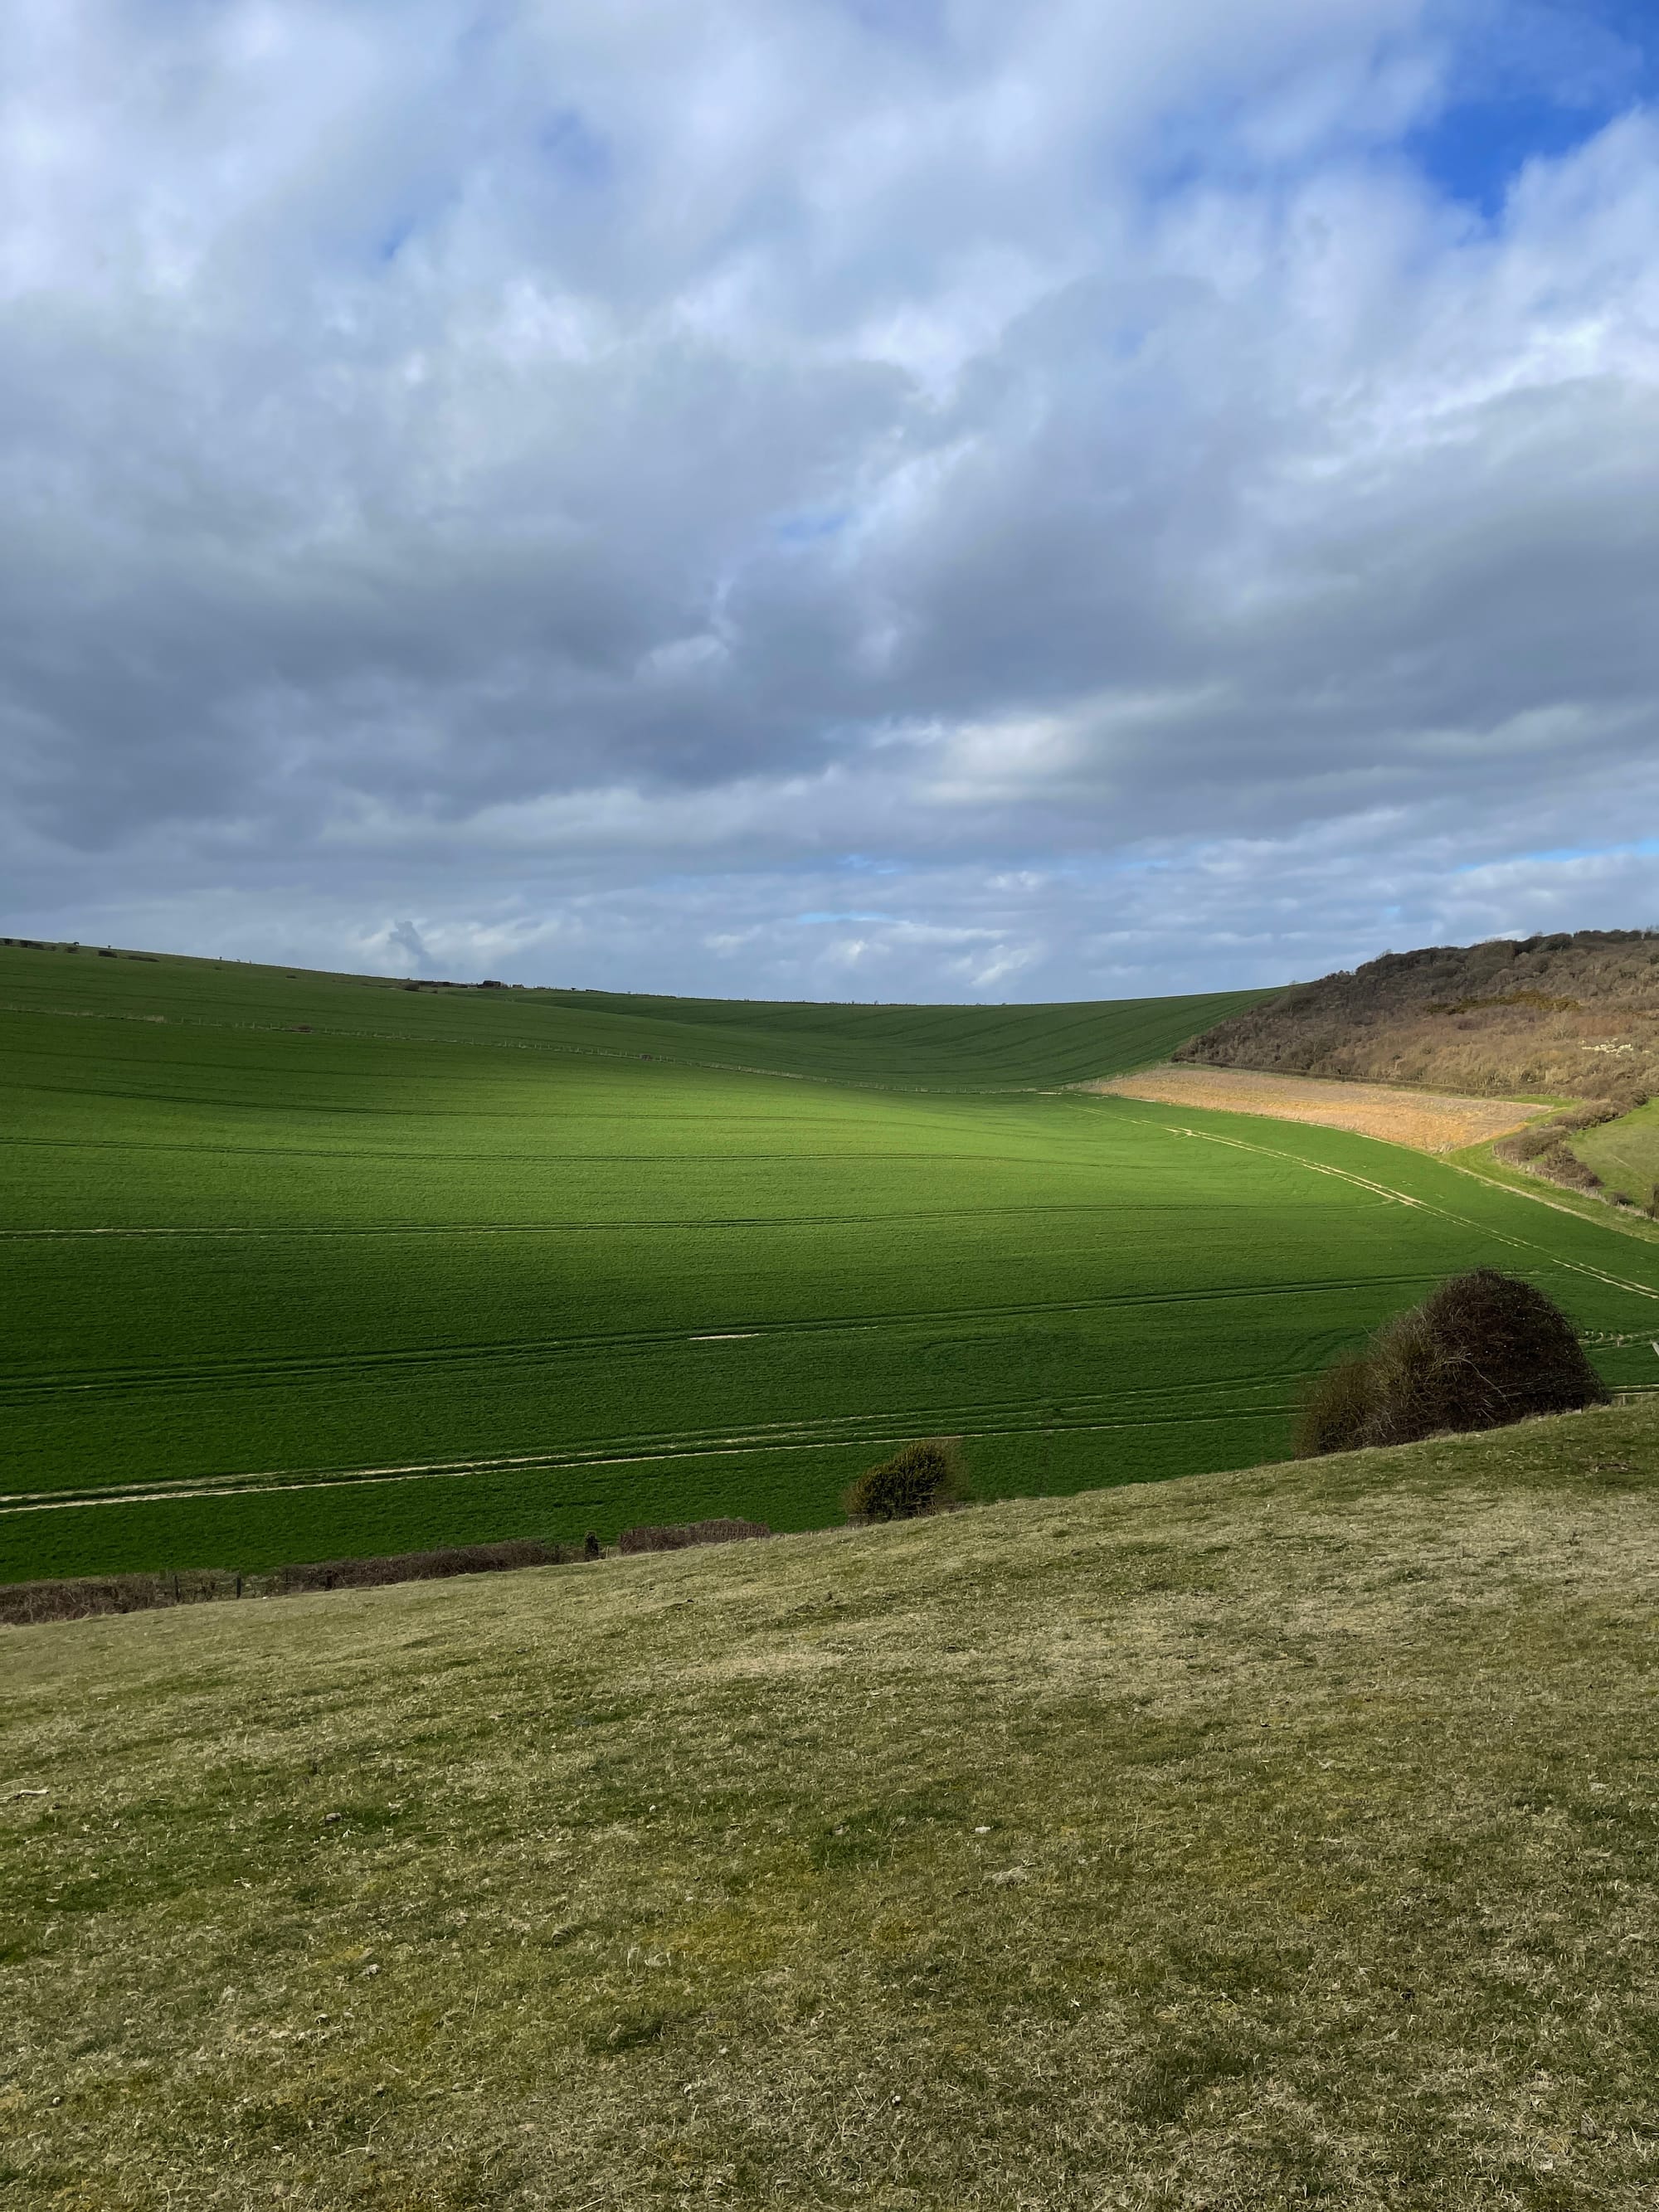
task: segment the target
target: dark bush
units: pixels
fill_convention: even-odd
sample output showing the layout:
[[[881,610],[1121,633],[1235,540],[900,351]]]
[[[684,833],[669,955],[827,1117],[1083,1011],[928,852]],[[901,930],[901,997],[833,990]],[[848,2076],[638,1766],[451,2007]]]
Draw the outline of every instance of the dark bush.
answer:
[[[348,1559],[295,1565],[254,1576],[209,1569],[98,1577],[0,1585],[0,1624],[23,1626],[224,1600],[281,1595],[337,1589],[362,1589],[410,1581],[562,1563],[569,1555],[562,1547],[527,1539],[398,1555]]]
[[[1585,1131],[1604,1125],[1620,1117],[1624,1109],[1612,1101],[1599,1100],[1587,1102],[1577,1108],[1557,1115],[1553,1119],[1555,1127],[1569,1133]]]
[[[1499,1158],[1517,1164],[1533,1160],[1558,1145],[1560,1141],[1558,1129],[1549,1125],[1532,1127],[1499,1141],[1494,1149]]]
[[[597,1533],[591,1530],[586,1534],[583,1544],[583,1558],[587,1560],[598,1560],[602,1555],[602,1545]]]
[[[23,1626],[198,1603],[234,1595],[234,1578],[213,1570],[171,1573],[132,1573],[0,1585],[0,1624]]]
[[[1355,1449],[1364,1444],[1371,1405],[1369,1362],[1363,1353],[1341,1358],[1315,1378],[1304,1393],[1293,1431],[1293,1454],[1299,1458]]]
[[[446,1548],[408,1554],[346,1559],[288,1566],[280,1571],[276,1586],[280,1595],[344,1588],[368,1588],[411,1581],[502,1571],[556,1563],[556,1550],[536,1538]]]
[[[1448,1280],[1420,1304],[1382,1326],[1364,1353],[1342,1363],[1311,1390],[1297,1432],[1296,1449],[1303,1457],[1365,1445],[1392,1445],[1437,1435],[1491,1429],[1537,1415],[1570,1411],[1607,1401],[1608,1395],[1563,1313],[1534,1285],[1493,1269],[1482,1269]]]
[[[964,1502],[969,1493],[957,1447],[954,1439],[933,1438],[908,1443],[889,1460],[862,1473],[844,1494],[842,1503],[848,1517],[858,1522],[884,1522],[946,1510]]]
[[[1563,1144],[1553,1146],[1539,1157],[1536,1164],[1541,1173],[1559,1186],[1592,1194],[1602,1189],[1602,1178]]]
[[[618,1551],[623,1554],[669,1551],[705,1545],[769,1537],[772,1532],[767,1524],[738,1518],[714,1518],[682,1525],[641,1525],[623,1530],[618,1540]]]

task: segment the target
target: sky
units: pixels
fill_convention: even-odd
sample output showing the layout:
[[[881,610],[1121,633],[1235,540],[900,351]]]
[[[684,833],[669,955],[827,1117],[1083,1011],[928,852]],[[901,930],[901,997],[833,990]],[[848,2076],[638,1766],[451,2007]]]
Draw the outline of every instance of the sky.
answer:
[[[10,0],[0,128],[0,931],[367,971],[755,998],[994,1001],[1110,997],[1290,981],[1419,944],[1659,921],[1659,8],[1644,0]]]

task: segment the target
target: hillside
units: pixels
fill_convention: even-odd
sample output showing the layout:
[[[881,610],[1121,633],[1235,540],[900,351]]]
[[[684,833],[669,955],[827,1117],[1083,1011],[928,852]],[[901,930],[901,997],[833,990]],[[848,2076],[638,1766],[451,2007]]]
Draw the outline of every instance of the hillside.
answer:
[[[1614,1121],[1571,1135],[1571,1152],[1598,1176],[1606,1189],[1620,1192],[1630,1201],[1659,1213],[1659,1100],[1654,1100]]]
[[[491,1047],[572,1058],[631,1059],[927,1091],[1028,1090],[1106,1074],[1157,1061],[1205,1025],[1272,994],[1248,990],[1158,999],[1032,1006],[874,1006],[677,999],[576,990],[418,981],[0,939],[0,1012],[49,1012],[257,1033],[298,1031],[335,1038]]]
[[[933,1092],[752,1073],[609,1049],[525,1048],[515,1024],[565,1036],[581,1018],[492,992],[441,1000],[341,981],[17,951],[8,975],[36,977],[49,1011],[8,1013],[1,1064],[0,1579],[209,1565],[235,1570],[506,1538],[613,1539],[623,1525],[736,1513],[786,1529],[826,1525],[850,1476],[907,1436],[960,1434],[982,1491],[1005,1496],[1194,1474],[1279,1456],[1301,1380],[1446,1274],[1480,1263],[1525,1268],[1572,1315],[1611,1382],[1650,1383],[1659,1252],[1363,1137],[1070,1091]],[[449,1024],[430,1037],[392,1029],[404,1019]],[[1103,1057],[1113,1015],[1091,1012]],[[368,1010],[352,1030],[336,1001]]]
[[[1644,2208],[1656,2180],[1652,1589],[1659,1553],[1659,1408],[1648,1404],[1399,1450],[1142,1489],[1004,1504],[939,1521],[465,1582],[1,1632],[6,2136],[0,2203],[146,2212],[244,2205],[617,2212],[693,2204],[1095,2212],[1097,2207]]]
[[[1272,1072],[1425,1085],[1444,1091],[1607,1099],[1628,1109],[1659,1090],[1659,932],[1584,932],[1387,954],[1352,971],[1338,972],[1229,1016],[1175,1051],[1175,1059]]]

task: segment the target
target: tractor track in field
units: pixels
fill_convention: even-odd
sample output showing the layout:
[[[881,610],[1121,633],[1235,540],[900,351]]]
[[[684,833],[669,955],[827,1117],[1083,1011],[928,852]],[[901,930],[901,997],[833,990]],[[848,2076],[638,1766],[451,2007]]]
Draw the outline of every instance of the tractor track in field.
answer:
[[[692,1345],[917,1330],[959,1332],[963,1327],[1057,1318],[1066,1315],[1210,1304],[1267,1297],[1317,1297],[1373,1289],[1412,1288],[1435,1279],[1433,1269],[1366,1277],[1116,1293],[1088,1299],[1024,1302],[939,1310],[801,1317],[785,1322],[724,1316],[699,1327],[577,1334],[308,1357],[233,1359],[188,1367],[106,1370],[40,1371],[0,1380],[0,1404],[21,1404],[47,1397],[303,1382],[428,1367],[537,1363],[549,1359],[648,1355]]]
[[[319,1470],[276,1470],[255,1475],[203,1477],[165,1484],[136,1484],[90,1492],[18,1493],[0,1497],[0,1517],[79,1509],[268,1496],[305,1491],[520,1474],[570,1472],[776,1452],[817,1451],[838,1448],[878,1449],[904,1441],[923,1430],[970,1440],[1005,1436],[1109,1432],[1228,1422],[1246,1416],[1284,1415],[1291,1409],[1282,1376],[1243,1389],[1249,1401],[1194,1413],[1188,1404],[1164,1411],[1122,1404],[1133,1393],[1110,1395],[1124,1409],[1112,1419],[1078,1418],[1080,1412],[1097,1412],[1109,1394],[1066,1401],[1077,1410],[1068,1413],[1044,1402],[919,1408],[823,1419],[817,1422],[762,1425],[757,1428],[531,1450],[515,1454]],[[1272,1388],[1281,1395],[1270,1403],[1249,1395]]]
[[[675,1231],[779,1231],[812,1228],[887,1228],[950,1221],[1018,1218],[1093,1218],[1121,1222],[1137,1209],[1121,1199],[1078,1203],[984,1205],[925,1208],[906,1207],[887,1212],[846,1212],[733,1216],[680,1215],[628,1216],[611,1218],[429,1223],[417,1222],[262,1226],[148,1224],[0,1228],[0,1243],[109,1241],[125,1239],[294,1240],[510,1236],[580,1236]]]
[[[240,1474],[223,1469],[177,1479],[180,1484],[258,1485],[291,1478],[320,1481],[377,1474],[471,1471],[565,1459],[577,1464],[595,1456],[608,1460],[643,1452],[690,1450],[714,1443],[793,1438],[833,1444],[873,1425],[882,1428],[901,1421],[945,1429],[966,1420],[1068,1417],[1081,1409],[1160,1407],[1167,1401],[1183,1407],[1197,1398],[1238,1401],[1285,1389],[1302,1371],[1282,1364],[1270,1370],[1170,1386],[1149,1382],[1100,1391],[1062,1390],[973,1401],[924,1402],[903,1407],[747,1423],[733,1432],[731,1423],[686,1431],[666,1429],[595,1435],[564,1444],[500,1454],[478,1453],[370,1469],[356,1464]],[[106,1485],[60,1485],[44,1490],[0,1493],[0,1506],[53,1501],[97,1499],[133,1490],[178,1494],[173,1483],[152,1476]]]
[[[1659,1285],[1632,1280],[1583,1261],[1566,1259],[1528,1239],[1476,1222],[1435,1202],[1405,1193],[1355,1172],[1273,1147],[1166,1123],[1175,1134],[1285,1161],[1424,1212],[1513,1249],[1535,1255],[1551,1267],[1579,1274],[1610,1287],[1659,1301]],[[1568,1208],[1555,1207],[1572,1218],[1583,1219]],[[1488,1183],[1487,1188],[1503,1188],[1507,1187]]]
[[[965,1157],[976,1164],[985,1159],[1017,1161],[1018,1156],[976,1152],[960,1156],[938,1151],[870,1150],[850,1154],[842,1148],[762,1152],[736,1146],[724,1151],[551,1152],[460,1152],[436,1146],[419,1150],[386,1146],[304,1146],[205,1144],[160,1140],[0,1136],[0,1147],[52,1151],[185,1154],[191,1158],[242,1157],[404,1162],[413,1164],[463,1163],[479,1165],[588,1166],[650,1164],[676,1168],[690,1164],[747,1165],[757,1161],[811,1162],[825,1159],[864,1165],[902,1161],[935,1164]]]

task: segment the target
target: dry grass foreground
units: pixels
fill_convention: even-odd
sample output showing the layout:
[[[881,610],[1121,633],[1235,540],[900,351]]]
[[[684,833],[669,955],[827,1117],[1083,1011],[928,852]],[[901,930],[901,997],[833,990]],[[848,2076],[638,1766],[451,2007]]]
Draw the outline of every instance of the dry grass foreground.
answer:
[[[1659,1406],[1289,1468],[983,1509],[938,1520],[542,1572],[4,1632],[5,2203],[63,2208],[385,2208],[900,2207],[1097,2212],[1100,2207],[1650,2208],[1659,2180],[1659,1983],[1654,1963],[1653,1571],[1659,1559]]]
[[[1407,1092],[1384,1085],[1194,1065],[1171,1065],[1079,1086],[1090,1091],[1205,1109],[1249,1113],[1290,1121],[1316,1124],[1382,1139],[1425,1152],[1445,1152],[1492,1139],[1522,1127],[1544,1110],[1537,1105],[1501,1099]]]

